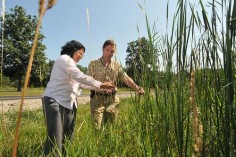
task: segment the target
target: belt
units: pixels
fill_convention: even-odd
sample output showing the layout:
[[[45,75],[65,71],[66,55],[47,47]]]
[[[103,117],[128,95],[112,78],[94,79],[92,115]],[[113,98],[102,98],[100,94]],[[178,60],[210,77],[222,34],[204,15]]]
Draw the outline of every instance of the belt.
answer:
[[[95,95],[107,96],[111,96],[116,94],[114,93],[109,94],[101,93],[95,93]]]
[[[110,94],[108,94],[96,92],[92,90],[90,96],[91,99],[92,97],[93,99],[94,95],[103,96],[113,96],[117,93],[115,92],[114,92]]]

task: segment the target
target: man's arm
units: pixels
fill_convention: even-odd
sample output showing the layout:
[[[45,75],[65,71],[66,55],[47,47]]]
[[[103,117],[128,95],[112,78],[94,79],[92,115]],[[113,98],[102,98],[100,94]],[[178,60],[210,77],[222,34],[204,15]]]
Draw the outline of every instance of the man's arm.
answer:
[[[123,79],[123,82],[131,88],[133,89],[141,95],[144,94],[144,89],[136,84],[133,80],[134,79],[130,78],[127,74]]]

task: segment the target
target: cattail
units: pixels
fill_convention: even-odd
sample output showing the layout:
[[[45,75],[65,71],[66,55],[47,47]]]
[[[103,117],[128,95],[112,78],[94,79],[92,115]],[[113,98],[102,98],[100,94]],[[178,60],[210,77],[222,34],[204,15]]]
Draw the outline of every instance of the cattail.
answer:
[[[47,4],[47,8],[45,8],[45,0],[40,0],[39,3],[39,16],[40,14],[44,15],[47,9],[51,9],[56,3],[58,1],[54,0],[50,0],[46,1],[49,2]]]
[[[44,15],[45,11],[45,7],[44,6],[45,0],[40,0],[39,3],[39,16],[40,14]]]
[[[49,0],[48,2],[47,9],[50,9],[51,8],[56,4],[57,0]]]
[[[202,138],[203,131],[203,127],[201,121],[199,119],[199,110],[196,103],[195,98],[195,74],[194,69],[191,73],[190,87],[191,93],[190,97],[190,101],[192,105],[193,111],[193,130],[194,146],[194,152],[193,156],[199,156],[200,152],[201,153],[203,146],[203,142],[201,136]]]

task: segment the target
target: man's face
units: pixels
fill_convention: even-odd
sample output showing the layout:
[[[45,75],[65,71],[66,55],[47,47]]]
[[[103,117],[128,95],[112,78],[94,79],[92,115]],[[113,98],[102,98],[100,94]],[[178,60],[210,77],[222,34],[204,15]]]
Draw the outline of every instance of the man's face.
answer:
[[[112,58],[114,53],[115,53],[115,46],[113,45],[108,45],[104,48],[103,49],[103,57],[111,59]]]

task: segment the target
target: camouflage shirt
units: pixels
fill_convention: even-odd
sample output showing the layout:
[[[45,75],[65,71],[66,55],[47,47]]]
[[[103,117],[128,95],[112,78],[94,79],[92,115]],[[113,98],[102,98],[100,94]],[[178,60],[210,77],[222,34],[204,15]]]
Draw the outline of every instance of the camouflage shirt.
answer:
[[[117,85],[120,81],[124,80],[127,75],[123,70],[120,64],[116,61],[112,61],[110,62],[112,63],[107,66],[105,66],[104,62],[102,57],[96,60],[91,61],[88,67],[87,74],[87,75],[91,76],[95,79],[102,82],[111,82],[115,84],[117,87]]]

